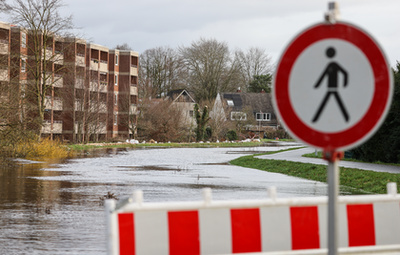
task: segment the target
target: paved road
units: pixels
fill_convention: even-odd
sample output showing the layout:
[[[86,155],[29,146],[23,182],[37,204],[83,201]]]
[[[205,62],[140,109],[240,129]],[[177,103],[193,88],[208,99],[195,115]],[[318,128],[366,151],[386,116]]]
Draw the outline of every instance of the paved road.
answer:
[[[290,151],[286,151],[279,153],[267,155],[257,156],[258,158],[267,159],[272,159],[292,161],[296,162],[311,163],[316,164],[327,165],[327,161],[320,159],[314,158],[302,157],[302,155],[315,152],[315,149],[311,148],[304,148]],[[400,173],[400,167],[398,166],[384,165],[380,164],[364,163],[345,161],[340,161],[339,166],[351,168],[355,168],[359,169],[376,171],[379,172]]]

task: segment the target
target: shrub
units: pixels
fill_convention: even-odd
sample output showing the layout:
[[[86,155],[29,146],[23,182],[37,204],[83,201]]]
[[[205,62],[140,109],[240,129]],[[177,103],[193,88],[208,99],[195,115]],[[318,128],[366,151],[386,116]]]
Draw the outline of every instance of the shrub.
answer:
[[[45,159],[66,158],[72,156],[72,152],[58,140],[43,139],[42,141],[38,142],[33,140],[22,142],[18,144],[14,147],[14,156],[23,158],[36,160],[39,159]]]
[[[205,138],[204,136],[205,140],[209,140],[212,136],[212,131],[211,127],[207,127],[205,130]]]
[[[238,136],[235,130],[229,130],[227,133],[226,138],[227,136],[227,139],[231,141],[239,139],[238,138]]]

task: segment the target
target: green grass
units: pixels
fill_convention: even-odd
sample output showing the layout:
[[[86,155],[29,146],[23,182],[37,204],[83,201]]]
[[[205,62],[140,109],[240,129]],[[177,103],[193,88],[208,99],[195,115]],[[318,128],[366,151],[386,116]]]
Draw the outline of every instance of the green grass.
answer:
[[[264,159],[255,158],[254,155],[250,155],[241,157],[230,162],[233,165],[257,169],[270,172],[279,173],[291,176],[327,183],[327,166],[323,165],[316,165],[308,163],[291,162],[282,160]],[[389,182],[396,182],[399,188],[400,178],[400,174],[386,173],[340,167],[340,188],[341,194],[364,194],[368,193],[383,194],[387,192],[386,185]]]
[[[387,163],[379,161],[371,162],[367,162],[360,160],[359,160],[352,158],[344,158],[340,160],[347,161],[356,162],[367,163],[378,164],[387,165],[400,166],[400,164],[398,163]],[[316,152],[304,154],[302,155],[303,157],[316,158],[322,158],[322,152],[318,151],[316,156],[315,153]]]
[[[139,148],[144,147],[181,148],[205,148],[228,147],[253,147],[264,146],[268,142],[276,142],[276,140],[270,139],[262,139],[261,142],[243,142],[227,143],[223,142],[217,143],[149,143],[141,144],[143,143],[138,144],[118,143],[102,143],[90,144],[92,143],[84,144],[73,144],[67,146],[76,151],[89,150],[99,148]],[[281,141],[294,141],[289,139],[282,139]]]

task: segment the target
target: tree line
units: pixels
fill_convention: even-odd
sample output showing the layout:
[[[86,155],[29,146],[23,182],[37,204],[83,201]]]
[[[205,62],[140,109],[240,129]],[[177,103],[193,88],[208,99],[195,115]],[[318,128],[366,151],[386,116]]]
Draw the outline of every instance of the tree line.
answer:
[[[239,88],[245,92],[259,92],[262,90],[268,92],[270,88],[273,67],[271,59],[264,49],[253,47],[245,51],[238,49],[233,51],[229,49],[227,43],[218,41],[214,39],[201,38],[193,42],[188,46],[183,46],[176,49],[168,47],[159,47],[147,50],[140,54],[139,79],[139,98],[157,98],[165,96],[169,91],[177,89],[186,89],[194,95],[196,101],[200,103],[206,101],[214,100],[219,92],[234,92]]]

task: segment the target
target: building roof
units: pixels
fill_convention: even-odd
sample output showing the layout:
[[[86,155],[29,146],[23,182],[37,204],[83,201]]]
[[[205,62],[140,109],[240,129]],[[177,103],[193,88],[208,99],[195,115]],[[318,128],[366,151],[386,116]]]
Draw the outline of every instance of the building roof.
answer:
[[[173,90],[169,92],[168,91],[167,97],[171,99],[171,100],[175,102],[177,101],[182,102],[186,102],[195,103],[195,101],[191,96],[187,90],[183,89],[176,89],[178,90]]]
[[[232,107],[232,110],[236,111],[240,111],[244,110],[244,107],[250,107],[255,112],[269,112],[273,111],[271,96],[269,93],[252,93],[239,92],[235,93],[222,93],[222,98],[225,102],[227,106]]]

